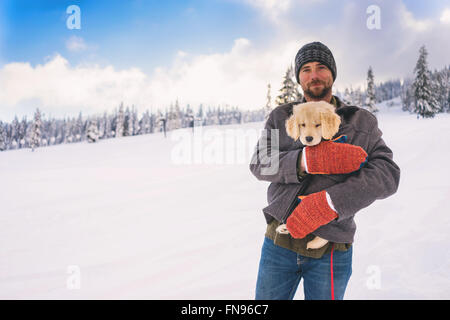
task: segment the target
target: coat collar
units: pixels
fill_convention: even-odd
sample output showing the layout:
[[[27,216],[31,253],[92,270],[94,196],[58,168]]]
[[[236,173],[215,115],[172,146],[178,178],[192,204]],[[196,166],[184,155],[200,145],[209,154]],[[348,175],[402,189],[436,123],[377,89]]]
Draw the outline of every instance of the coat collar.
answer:
[[[334,95],[333,95],[331,100],[330,103],[334,105],[336,108],[336,113],[341,116],[345,118],[347,118],[351,116],[357,111],[360,109],[359,107],[345,104],[340,98]],[[303,97],[302,103],[303,103],[307,102],[305,98]]]

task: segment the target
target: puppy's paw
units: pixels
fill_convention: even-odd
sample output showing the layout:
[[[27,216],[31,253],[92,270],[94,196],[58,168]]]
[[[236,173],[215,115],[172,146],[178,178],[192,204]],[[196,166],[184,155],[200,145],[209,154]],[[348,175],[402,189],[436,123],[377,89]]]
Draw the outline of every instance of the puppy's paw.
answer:
[[[328,240],[322,239],[324,238],[316,237],[315,238],[307,243],[307,249],[317,249],[321,248],[328,243]]]
[[[289,232],[286,226],[286,224],[281,224],[283,225],[279,225],[276,229],[276,232],[280,234],[289,234]]]

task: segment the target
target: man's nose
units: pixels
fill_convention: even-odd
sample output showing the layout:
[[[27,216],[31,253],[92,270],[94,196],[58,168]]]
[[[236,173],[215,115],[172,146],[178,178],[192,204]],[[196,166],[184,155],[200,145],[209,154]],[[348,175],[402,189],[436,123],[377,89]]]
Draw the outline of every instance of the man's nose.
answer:
[[[311,80],[314,80],[319,78],[318,75],[318,73],[314,70],[312,70],[310,76],[311,76]]]

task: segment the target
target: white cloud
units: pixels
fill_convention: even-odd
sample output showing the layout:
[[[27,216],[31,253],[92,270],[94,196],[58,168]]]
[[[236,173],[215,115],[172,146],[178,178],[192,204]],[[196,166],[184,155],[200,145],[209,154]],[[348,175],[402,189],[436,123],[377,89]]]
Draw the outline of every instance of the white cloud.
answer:
[[[291,0],[245,0],[248,4],[262,11],[264,15],[265,15],[274,21],[279,18],[280,14],[287,12],[291,5]]]
[[[417,32],[422,32],[428,30],[432,27],[433,23],[433,21],[429,19],[425,20],[420,20],[415,18],[412,12],[408,11],[405,7],[404,10],[399,11],[401,12],[400,18],[401,16],[401,21],[405,27],[413,30]]]
[[[78,52],[86,50],[88,47],[83,38],[81,37],[75,36],[71,36],[66,42],[66,47],[69,51],[74,52]]]
[[[448,9],[445,9],[442,13],[441,17],[440,18],[441,23],[448,24],[450,24],[450,9],[446,8]]]
[[[228,105],[252,109],[264,106],[266,102],[267,84],[272,85],[272,99],[277,96],[285,70],[293,61],[298,49],[304,44],[313,41],[322,41],[333,51],[337,65],[337,77],[336,86],[340,91],[351,85],[356,88],[360,85],[364,86],[368,67],[373,66],[376,82],[410,75],[415,66],[420,46],[425,44],[429,53],[429,64],[431,68],[440,68],[447,64],[450,45],[446,38],[446,26],[438,20],[418,20],[401,1],[389,1],[380,5],[382,24],[381,30],[368,30],[366,24],[366,9],[372,2],[368,0],[360,2],[346,1],[326,5],[326,12],[318,3],[310,12],[305,8],[304,3],[312,4],[313,0],[289,2],[286,12],[281,4],[278,12],[283,12],[283,24],[270,24],[275,30],[273,38],[266,37],[263,43],[255,43],[249,38],[237,38],[229,50],[210,54],[193,54],[180,47],[171,64],[158,67],[149,75],[137,68],[118,70],[112,66],[82,65],[72,66],[63,56],[57,55],[42,65],[32,66],[27,63],[11,63],[0,68],[0,118],[32,113],[36,107],[41,107],[45,113],[60,116],[66,114],[77,115],[80,110],[85,114],[99,113],[114,109],[122,101],[127,105],[135,104],[141,112],[152,107],[154,111],[158,108],[164,109],[178,99],[183,106],[188,103],[195,108],[201,103],[207,106]],[[264,9],[276,6],[275,2],[253,1]],[[322,16],[327,13],[336,19],[327,19]]]
[[[11,63],[4,66],[0,69],[0,104],[2,108],[0,116],[11,119],[16,113],[19,117],[32,114],[36,107],[40,107],[45,114],[51,114],[55,116],[76,115],[80,110],[84,113],[98,113],[116,106],[122,101],[138,101],[137,98],[146,99],[146,75],[134,68],[128,70],[118,71],[110,66],[105,67],[93,66],[71,66],[67,60],[60,55],[56,55],[43,65],[32,66],[28,63]]]
[[[0,103],[3,107],[0,112],[0,117],[12,119],[15,113],[20,117],[24,114],[32,114],[36,107],[40,107],[44,113],[55,116],[76,115],[81,111],[85,114],[101,113],[116,108],[122,100],[127,105],[136,105],[141,112],[151,108],[155,111],[158,107],[163,110],[178,98],[182,106],[188,103],[195,108],[201,103],[212,106],[227,105],[251,109],[263,107],[266,102],[267,85],[270,81],[272,88],[272,97],[276,97],[284,71],[292,62],[299,45],[298,42],[289,42],[274,50],[258,51],[247,38],[235,39],[233,47],[228,52],[205,55],[193,55],[180,50],[175,56],[173,64],[169,67],[158,67],[151,75],[147,75],[137,68],[132,68],[120,71],[111,66],[101,67],[97,65],[84,65],[72,66],[62,55],[56,55],[44,64],[33,67],[28,63],[11,63],[0,68]]]

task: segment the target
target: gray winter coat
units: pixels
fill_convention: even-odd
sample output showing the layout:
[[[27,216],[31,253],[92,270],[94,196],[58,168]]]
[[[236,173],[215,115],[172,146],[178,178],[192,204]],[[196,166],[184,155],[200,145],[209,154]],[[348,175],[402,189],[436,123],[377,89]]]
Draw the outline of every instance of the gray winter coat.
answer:
[[[318,228],[312,234],[337,243],[353,243],[356,226],[354,219],[355,214],[378,199],[383,199],[395,193],[399,184],[400,170],[393,160],[393,154],[381,137],[382,133],[379,128],[376,117],[366,110],[355,106],[346,106],[336,97],[336,112],[341,116],[341,125],[336,136],[347,135],[347,143],[360,146],[368,153],[368,163],[358,171],[350,174],[326,175],[307,175],[303,177],[298,175],[299,156],[304,146],[299,140],[295,141],[286,134],[285,122],[292,113],[294,103],[290,103],[276,107],[269,116],[250,163],[250,169],[257,179],[271,182],[267,194],[268,206],[262,209],[267,222],[271,223],[275,219],[284,223],[297,204],[296,199],[297,195],[306,195],[323,190],[327,191],[338,214],[338,218]]]

